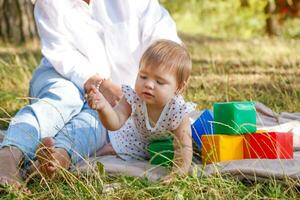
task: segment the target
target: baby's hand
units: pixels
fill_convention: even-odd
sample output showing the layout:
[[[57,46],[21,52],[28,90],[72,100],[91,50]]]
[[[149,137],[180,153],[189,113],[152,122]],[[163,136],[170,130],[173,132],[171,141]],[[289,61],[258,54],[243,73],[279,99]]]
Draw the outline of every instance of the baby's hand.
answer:
[[[95,86],[91,86],[91,89],[89,93],[88,92],[87,101],[89,106],[93,109],[99,111],[103,110],[103,109],[106,105],[107,101],[103,95],[99,91]]]
[[[174,174],[168,174],[170,175],[164,176],[161,180],[163,185],[164,184],[165,185],[169,185],[171,183],[175,181],[176,177]]]

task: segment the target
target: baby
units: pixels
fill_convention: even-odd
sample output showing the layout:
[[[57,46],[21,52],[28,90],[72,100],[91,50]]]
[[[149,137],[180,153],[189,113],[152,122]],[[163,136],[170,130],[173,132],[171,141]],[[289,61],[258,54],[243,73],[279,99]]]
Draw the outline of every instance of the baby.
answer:
[[[147,148],[151,141],[172,136],[174,139],[174,156],[172,173],[181,174],[185,174],[190,167],[192,159],[192,144],[191,131],[189,119],[189,113],[194,110],[194,105],[190,103],[186,103],[181,94],[186,87],[188,82],[192,66],[190,55],[185,47],[172,41],[166,40],[158,40],[147,49],[141,58],[139,70],[134,89],[129,86],[124,85],[122,88],[124,95],[118,104],[113,108],[95,86],[88,95],[88,103],[91,108],[97,110],[100,120],[107,129],[111,131],[109,135],[111,144],[106,146],[98,152],[98,155],[104,155],[108,152],[115,153],[125,160],[136,158],[149,159]]]

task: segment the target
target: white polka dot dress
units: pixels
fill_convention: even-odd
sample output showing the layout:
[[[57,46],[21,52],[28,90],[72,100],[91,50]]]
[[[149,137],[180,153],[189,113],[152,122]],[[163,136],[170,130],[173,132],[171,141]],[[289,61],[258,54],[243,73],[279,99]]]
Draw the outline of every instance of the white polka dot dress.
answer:
[[[122,88],[125,97],[132,108],[132,113],[128,120],[122,128],[116,131],[109,131],[109,135],[111,143],[114,149],[119,156],[124,159],[127,160],[134,158],[137,159],[150,159],[147,151],[147,147],[150,142],[157,139],[162,139],[168,137],[173,133],[170,132],[174,130],[178,127],[185,115],[191,112],[195,109],[195,104],[191,103],[185,102],[182,96],[180,95],[175,96],[168,104],[166,104],[156,124],[153,126],[150,125],[146,104],[139,98],[135,92],[130,86],[124,85]]]

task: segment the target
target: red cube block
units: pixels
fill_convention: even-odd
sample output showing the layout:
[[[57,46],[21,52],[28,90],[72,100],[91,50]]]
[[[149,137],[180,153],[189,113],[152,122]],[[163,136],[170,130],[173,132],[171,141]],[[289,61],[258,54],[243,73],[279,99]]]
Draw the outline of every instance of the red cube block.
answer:
[[[292,159],[293,157],[293,133],[291,132],[261,132],[257,133],[251,134],[246,134],[245,136],[244,147],[244,158],[256,158],[277,159],[277,158],[284,159]]]

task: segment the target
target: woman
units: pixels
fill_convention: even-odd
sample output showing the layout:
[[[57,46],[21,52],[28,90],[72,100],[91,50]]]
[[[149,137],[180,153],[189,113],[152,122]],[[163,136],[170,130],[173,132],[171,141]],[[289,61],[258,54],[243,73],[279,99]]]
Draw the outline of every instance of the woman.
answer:
[[[30,82],[30,94],[32,98],[30,105],[26,106],[19,111],[10,124],[0,150],[0,183],[20,186],[21,177],[18,166],[24,158],[25,164],[34,159],[36,152],[41,163],[40,170],[45,174],[52,176],[58,167],[54,164],[44,161],[45,157],[56,161],[59,166],[68,169],[71,163],[75,163],[84,157],[91,155],[99,148],[107,143],[107,135],[106,131],[98,120],[97,113],[89,108],[85,101],[84,95],[90,91],[92,86],[101,83],[99,89],[113,106],[119,100],[122,94],[120,88],[121,84],[133,86],[138,69],[138,62],[144,50],[156,39],[169,39],[180,43],[176,30],[176,26],[166,10],[161,7],[157,0],[66,0],[62,1],[50,0],[36,0],[35,5],[35,19],[41,41],[43,57]],[[46,152],[42,147],[46,145]]]

